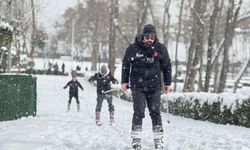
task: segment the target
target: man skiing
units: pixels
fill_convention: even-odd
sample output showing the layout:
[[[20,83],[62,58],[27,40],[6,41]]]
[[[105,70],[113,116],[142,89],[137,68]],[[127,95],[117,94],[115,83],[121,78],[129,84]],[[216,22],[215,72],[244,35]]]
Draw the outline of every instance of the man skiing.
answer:
[[[94,75],[95,76],[90,77],[89,82],[97,81],[97,103],[95,111],[96,115],[96,125],[101,125],[100,120],[100,114],[102,106],[103,100],[105,99],[107,100],[110,114],[110,124],[112,125],[114,121],[114,107],[112,103],[112,97],[111,92],[108,91],[111,90],[111,86],[110,83],[118,84],[118,82],[111,74],[111,73],[106,65],[102,65],[99,72]]]
[[[163,92],[166,93],[170,92],[171,76],[171,61],[167,50],[165,46],[159,42],[157,37],[156,30],[154,26],[150,24],[144,26],[142,34],[138,35],[135,40],[126,50],[122,63],[122,90],[126,92],[128,85],[131,87],[133,102],[133,108],[134,110],[132,122],[132,130],[131,134],[132,140],[132,147],[135,149],[141,149],[141,141],[142,125],[142,121],[146,114],[144,114],[146,105],[147,105],[152,122],[152,128],[154,135],[154,141],[155,149],[159,150],[163,150],[163,131],[161,114],[160,110],[161,98],[160,100],[162,86],[161,75],[161,71],[163,74],[164,84],[163,88]]]
[[[69,86],[70,87],[69,90],[69,99],[68,104],[67,111],[70,111],[70,107],[72,98],[74,97],[76,100],[77,106],[77,110],[79,113],[80,109],[80,104],[78,96],[78,87],[80,87],[82,91],[84,90],[81,84],[77,81],[76,74],[73,74],[72,72],[72,80],[67,83],[63,88],[65,89]]]

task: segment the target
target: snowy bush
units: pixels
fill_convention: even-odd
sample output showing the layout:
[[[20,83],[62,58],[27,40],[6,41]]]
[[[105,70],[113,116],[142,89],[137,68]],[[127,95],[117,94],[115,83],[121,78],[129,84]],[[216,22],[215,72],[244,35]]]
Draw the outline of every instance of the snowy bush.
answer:
[[[169,112],[175,115],[178,115],[199,120],[205,120],[221,124],[231,124],[243,126],[250,127],[250,98],[242,95],[230,94],[226,93],[222,94],[202,93],[173,93],[162,96],[163,111],[169,110]]]
[[[13,27],[7,23],[3,22],[0,20],[0,47],[8,45],[12,40]]]

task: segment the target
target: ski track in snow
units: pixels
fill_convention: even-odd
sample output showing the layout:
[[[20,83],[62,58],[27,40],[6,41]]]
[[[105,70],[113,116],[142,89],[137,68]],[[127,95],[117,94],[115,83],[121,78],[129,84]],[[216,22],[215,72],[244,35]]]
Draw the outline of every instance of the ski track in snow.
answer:
[[[130,134],[132,115],[132,103],[120,100],[119,98],[113,97],[113,101],[115,108],[115,124],[110,127],[109,120],[108,104],[104,99],[101,115],[102,126],[95,126],[96,87],[89,83],[83,78],[77,78],[84,88],[84,92],[79,89],[79,96],[81,111],[77,112],[75,99],[72,99],[71,108],[70,112],[66,112],[68,97],[68,89],[61,88],[70,80],[70,77],[39,75],[37,78],[37,117],[30,117],[12,121],[4,121],[0,122],[0,150],[124,150],[129,149],[131,142]],[[250,150],[250,129],[242,127],[227,125],[220,125],[202,121],[198,121],[170,115],[170,124],[167,123],[168,114],[162,113],[165,133],[164,142],[166,149],[171,150]],[[151,120],[146,109],[146,117],[143,122],[143,128],[142,145],[143,149],[153,149],[153,135],[152,131]]]

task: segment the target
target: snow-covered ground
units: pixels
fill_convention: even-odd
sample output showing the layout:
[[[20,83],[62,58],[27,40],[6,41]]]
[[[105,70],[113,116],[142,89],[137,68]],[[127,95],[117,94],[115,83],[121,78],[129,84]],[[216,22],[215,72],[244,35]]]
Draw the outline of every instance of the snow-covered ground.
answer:
[[[79,95],[81,104],[81,111],[77,113],[75,100],[73,100],[70,113],[66,111],[68,96],[68,90],[61,89],[71,77],[59,76],[51,76],[39,75],[37,82],[37,92],[38,96],[37,107],[37,116],[11,121],[4,121],[0,122],[0,150],[124,150],[129,149],[131,143],[130,134],[132,111],[132,103],[121,100],[115,97],[113,101],[115,106],[115,126],[109,126],[109,119],[107,103],[104,100],[101,116],[102,126],[96,126],[94,116],[96,100],[96,89],[93,85],[89,83],[83,78],[78,79],[85,89],[84,91],[79,91]],[[170,115],[170,125],[167,122],[169,115],[162,113],[165,134],[164,141],[165,147],[169,150],[250,150],[250,129],[248,128],[226,125],[220,125],[212,123],[194,120]],[[146,117],[143,124],[143,134],[142,143],[143,149],[153,149],[153,134],[152,134],[150,118],[146,110]]]

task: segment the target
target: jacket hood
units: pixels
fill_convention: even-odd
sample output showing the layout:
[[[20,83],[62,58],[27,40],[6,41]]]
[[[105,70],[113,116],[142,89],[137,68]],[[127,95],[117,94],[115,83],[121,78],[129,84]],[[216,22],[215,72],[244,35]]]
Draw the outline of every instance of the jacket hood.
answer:
[[[103,77],[107,76],[110,72],[109,68],[105,65],[102,65],[99,72],[102,77]]]

